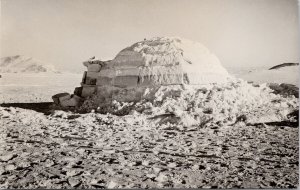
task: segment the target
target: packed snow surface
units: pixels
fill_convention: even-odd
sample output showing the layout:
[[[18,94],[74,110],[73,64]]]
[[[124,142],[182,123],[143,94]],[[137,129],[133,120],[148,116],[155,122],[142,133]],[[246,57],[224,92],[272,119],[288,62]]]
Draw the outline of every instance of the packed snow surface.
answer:
[[[135,115],[117,116],[109,114],[90,113],[82,114],[56,110],[49,115],[27,109],[0,106],[0,188],[6,189],[11,188],[90,188],[276,188],[294,188],[298,185],[299,175],[299,169],[298,128],[283,126],[261,125],[246,125],[243,121],[233,125],[201,125],[187,128],[181,125],[172,125],[168,124],[158,125],[145,115]]]
[[[63,92],[73,93],[74,89],[80,82],[82,78],[82,74],[76,74],[66,73],[62,74],[50,73],[3,73],[0,79],[0,103],[15,103],[51,102],[52,100],[51,96],[58,93]]]
[[[270,69],[265,69],[257,70],[240,75],[237,76],[241,78],[248,81],[253,81],[259,83],[283,83],[292,84],[298,86],[299,86],[299,66],[295,65],[291,66],[287,66],[276,69],[268,70]]]

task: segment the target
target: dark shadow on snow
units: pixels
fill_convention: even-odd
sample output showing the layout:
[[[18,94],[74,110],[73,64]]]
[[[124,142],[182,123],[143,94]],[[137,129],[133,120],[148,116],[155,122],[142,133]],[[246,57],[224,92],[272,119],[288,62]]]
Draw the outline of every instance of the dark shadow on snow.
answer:
[[[266,125],[275,126],[290,127],[294,128],[298,128],[299,126],[299,122],[283,121],[280,121],[276,122],[271,122],[257,123],[250,124],[252,123],[246,124],[249,126],[260,126],[264,124]]]
[[[4,103],[0,104],[1,107],[15,107],[19,108],[28,109],[43,113],[46,115],[48,115],[52,113],[54,103],[52,102],[41,102],[39,103]]]

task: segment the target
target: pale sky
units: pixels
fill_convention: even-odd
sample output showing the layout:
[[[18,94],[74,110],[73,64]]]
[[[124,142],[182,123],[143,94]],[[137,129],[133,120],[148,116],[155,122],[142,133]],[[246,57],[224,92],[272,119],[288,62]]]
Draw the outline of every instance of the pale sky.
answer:
[[[84,69],[81,62],[93,56],[105,59],[114,58],[117,53],[124,48],[138,41],[148,38],[159,36],[178,36],[202,43],[212,52],[218,56],[222,64],[226,67],[271,66],[286,62],[299,62],[299,28],[298,5],[297,0],[1,0],[1,57],[19,54],[29,56],[54,65],[61,70],[79,71]]]

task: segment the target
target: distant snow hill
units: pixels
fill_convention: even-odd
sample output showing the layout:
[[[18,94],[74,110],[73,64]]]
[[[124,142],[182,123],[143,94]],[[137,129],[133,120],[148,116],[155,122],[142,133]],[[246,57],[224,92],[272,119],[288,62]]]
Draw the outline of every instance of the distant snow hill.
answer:
[[[0,63],[0,73],[61,73],[55,69],[53,65],[47,65],[43,63],[40,61],[33,59],[33,58],[20,55],[15,55],[17,56],[10,56],[1,58]]]
[[[277,65],[268,69],[254,70],[256,71],[249,72],[246,74],[240,75],[239,77],[244,79],[248,81],[252,81],[260,83],[281,83],[292,84],[298,86],[299,86],[299,63],[282,63],[284,64]]]

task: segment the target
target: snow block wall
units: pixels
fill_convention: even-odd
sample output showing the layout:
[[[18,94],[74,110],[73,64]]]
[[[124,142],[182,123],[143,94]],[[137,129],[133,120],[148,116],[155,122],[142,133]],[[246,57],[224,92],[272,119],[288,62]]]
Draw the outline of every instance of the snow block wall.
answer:
[[[146,87],[156,87],[168,85],[198,85],[216,83],[226,83],[231,77],[221,64],[217,57],[201,44],[189,40],[172,37],[159,37],[148,40],[141,41],[136,43],[131,46],[124,49],[112,60],[103,62],[94,58],[83,63],[87,68],[87,72],[84,73],[82,84],[82,89],[76,91],[81,93],[80,96],[87,97],[96,94],[100,97],[106,98],[111,97],[120,101],[131,101],[139,99]]]

